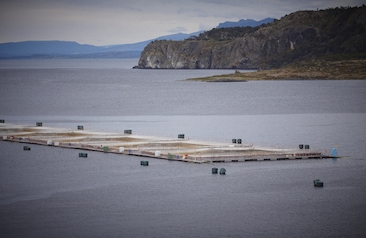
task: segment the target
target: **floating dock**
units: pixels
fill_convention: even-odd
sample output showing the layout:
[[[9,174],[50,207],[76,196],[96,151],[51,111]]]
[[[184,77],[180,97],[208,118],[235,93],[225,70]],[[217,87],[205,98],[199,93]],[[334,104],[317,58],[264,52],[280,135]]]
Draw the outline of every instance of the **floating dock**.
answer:
[[[282,149],[232,143],[206,142],[186,139],[180,134],[175,138],[167,138],[148,136],[134,135],[131,130],[127,130],[124,134],[99,132],[84,130],[80,130],[80,126],[75,130],[59,128],[43,127],[38,122],[36,126],[17,125],[5,123],[0,123],[0,140],[6,141],[59,147],[102,152],[128,155],[187,162],[204,163],[238,162],[257,161],[297,160],[306,159],[318,159],[335,158],[335,156],[326,155],[319,151],[301,148],[289,149]]]

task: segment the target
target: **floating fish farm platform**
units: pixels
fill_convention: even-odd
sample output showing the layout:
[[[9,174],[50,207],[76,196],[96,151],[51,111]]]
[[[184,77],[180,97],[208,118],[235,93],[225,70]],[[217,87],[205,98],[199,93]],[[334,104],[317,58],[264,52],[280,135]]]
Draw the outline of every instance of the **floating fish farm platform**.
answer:
[[[35,126],[19,125],[9,124],[4,122],[0,124],[0,140],[4,141],[51,146],[57,147],[77,149],[85,151],[97,151],[105,153],[111,153],[128,155],[187,162],[200,163],[244,162],[251,161],[268,161],[289,160],[337,158],[333,150],[332,155],[328,155],[319,151],[311,150],[308,145],[300,145],[294,149],[282,149],[241,144],[241,141],[233,139],[232,143],[228,143],[210,142],[186,139],[184,138],[184,134],[180,134],[175,138],[164,138],[160,137],[136,135],[132,134],[132,130],[125,130],[123,134],[98,132],[84,130],[83,126],[77,126],[75,130],[59,128],[43,127],[41,122],[37,122]],[[82,153],[83,157],[87,157],[87,153]]]

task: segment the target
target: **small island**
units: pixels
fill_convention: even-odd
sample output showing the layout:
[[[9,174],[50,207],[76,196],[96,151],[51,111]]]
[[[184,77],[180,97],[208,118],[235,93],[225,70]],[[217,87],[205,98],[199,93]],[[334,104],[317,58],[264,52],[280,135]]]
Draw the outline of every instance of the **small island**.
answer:
[[[241,72],[237,70],[232,74],[217,75],[200,78],[190,78],[186,80],[191,80],[209,82],[242,82],[256,80],[331,80],[366,79],[366,59],[360,60],[343,60],[333,61],[319,60],[305,61],[288,65],[277,69],[259,70],[252,72]]]

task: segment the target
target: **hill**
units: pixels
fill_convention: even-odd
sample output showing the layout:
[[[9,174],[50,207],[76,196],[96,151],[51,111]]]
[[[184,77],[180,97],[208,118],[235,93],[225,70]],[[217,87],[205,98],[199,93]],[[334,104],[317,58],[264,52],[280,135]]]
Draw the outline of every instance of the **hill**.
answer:
[[[265,69],[282,67],[293,63],[319,59],[334,60],[343,60],[366,59],[366,53],[366,6],[359,7],[340,7],[314,11],[300,11],[292,13],[270,23],[255,27],[241,27],[213,29],[203,33],[196,37],[192,37],[180,42],[162,40],[153,42],[146,46],[141,55],[137,68],[173,68],[196,69]]]
[[[150,40],[136,43],[106,46],[97,46],[84,44],[80,44],[76,42],[64,41],[34,41],[14,42],[4,43],[0,44],[0,58],[5,59],[18,59],[41,58],[139,58],[142,51],[152,40],[183,40],[190,37],[199,35],[202,31],[189,34],[181,33],[163,36]]]

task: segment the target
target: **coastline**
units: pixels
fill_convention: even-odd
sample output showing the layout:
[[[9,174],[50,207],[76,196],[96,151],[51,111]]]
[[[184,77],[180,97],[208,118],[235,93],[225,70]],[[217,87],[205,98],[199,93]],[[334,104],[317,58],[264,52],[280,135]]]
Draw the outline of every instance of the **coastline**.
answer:
[[[213,76],[198,78],[192,78],[186,79],[192,81],[215,82],[243,82],[259,80],[347,80],[362,80],[366,79],[366,60],[355,60],[327,61],[319,60],[317,61],[312,61],[296,63],[277,69],[262,70],[260,69],[255,72],[241,72],[237,70],[232,74],[215,75]]]

